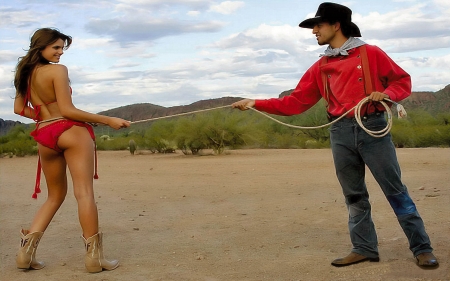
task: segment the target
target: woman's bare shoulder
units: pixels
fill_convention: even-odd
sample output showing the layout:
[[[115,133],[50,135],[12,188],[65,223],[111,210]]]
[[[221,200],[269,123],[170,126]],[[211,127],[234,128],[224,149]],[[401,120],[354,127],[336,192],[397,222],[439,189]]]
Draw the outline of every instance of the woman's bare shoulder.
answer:
[[[36,69],[40,72],[44,72],[48,73],[57,72],[57,73],[62,72],[68,72],[68,68],[64,65],[60,64],[48,64],[41,66]]]
[[[64,79],[68,77],[68,70],[66,66],[61,64],[49,64],[42,66],[37,69],[36,73],[38,76],[45,77],[52,79],[59,78],[64,78]]]
[[[68,72],[68,68],[65,65],[61,64],[50,64],[46,65],[46,66],[49,71],[62,72],[60,71],[67,72]]]

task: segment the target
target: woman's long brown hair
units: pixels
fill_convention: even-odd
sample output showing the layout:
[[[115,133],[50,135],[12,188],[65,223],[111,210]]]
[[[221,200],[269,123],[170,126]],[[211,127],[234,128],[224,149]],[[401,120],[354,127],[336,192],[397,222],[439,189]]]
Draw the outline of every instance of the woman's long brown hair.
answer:
[[[66,35],[55,29],[49,28],[41,28],[34,32],[31,38],[30,43],[30,48],[25,56],[19,58],[19,61],[16,67],[14,83],[16,90],[16,96],[20,96],[25,97],[27,91],[29,79],[32,72],[35,67],[39,64],[49,64],[49,62],[42,57],[41,52],[43,50],[48,46],[60,39],[64,40],[64,49],[66,50],[70,46],[72,42],[72,38],[70,36]]]

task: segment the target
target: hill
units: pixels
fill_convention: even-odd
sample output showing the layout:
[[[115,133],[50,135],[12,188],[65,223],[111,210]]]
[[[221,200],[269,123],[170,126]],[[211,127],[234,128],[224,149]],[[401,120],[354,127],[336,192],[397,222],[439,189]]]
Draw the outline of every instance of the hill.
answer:
[[[433,115],[440,112],[450,112],[450,85],[447,85],[446,87],[434,93],[432,92],[413,92],[413,94],[402,102],[402,104],[407,110],[408,108],[415,109],[420,108],[431,113]]]

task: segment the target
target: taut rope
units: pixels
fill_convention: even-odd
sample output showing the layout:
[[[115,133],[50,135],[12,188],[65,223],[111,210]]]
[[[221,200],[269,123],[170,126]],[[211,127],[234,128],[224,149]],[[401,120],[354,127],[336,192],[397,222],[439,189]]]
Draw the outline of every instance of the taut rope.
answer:
[[[193,111],[184,113],[177,114],[165,116],[152,118],[143,120],[129,122],[132,124],[140,123],[157,120],[180,116],[197,113],[219,109],[227,107],[230,107],[230,105],[224,105],[226,106],[221,106],[213,108],[206,109]]]
[[[368,129],[364,126],[362,122],[360,113],[361,109],[364,104],[369,102],[368,96],[360,101],[357,105],[352,108],[338,118],[326,124],[318,126],[308,127],[299,126],[285,123],[278,120],[254,108],[253,107],[249,108],[282,125],[292,128],[301,129],[317,129],[329,126],[343,118],[352,111],[354,111],[356,121],[363,130],[370,135],[377,138],[382,137],[388,134],[392,127],[392,112],[389,106],[384,101],[380,101],[386,110],[387,116],[387,124],[385,128],[381,130],[377,131],[373,131]],[[213,108],[206,109],[177,114],[159,117],[136,121],[131,122],[131,124],[141,123],[151,121],[168,118],[203,112],[223,108],[230,107],[230,105],[226,105]],[[385,100],[394,104],[397,106],[398,116],[400,118],[404,118],[407,114],[403,106],[389,99],[385,98]]]

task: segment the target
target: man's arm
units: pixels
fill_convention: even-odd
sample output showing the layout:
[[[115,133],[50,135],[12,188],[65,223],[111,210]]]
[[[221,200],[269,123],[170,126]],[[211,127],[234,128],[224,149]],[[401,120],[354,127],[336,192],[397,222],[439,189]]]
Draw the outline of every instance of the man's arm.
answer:
[[[369,65],[371,71],[372,81],[374,81],[375,91],[368,98],[377,102],[387,96],[392,100],[397,102],[403,100],[411,94],[411,76],[398,65],[383,51],[379,47],[368,45],[367,48],[368,53]]]

